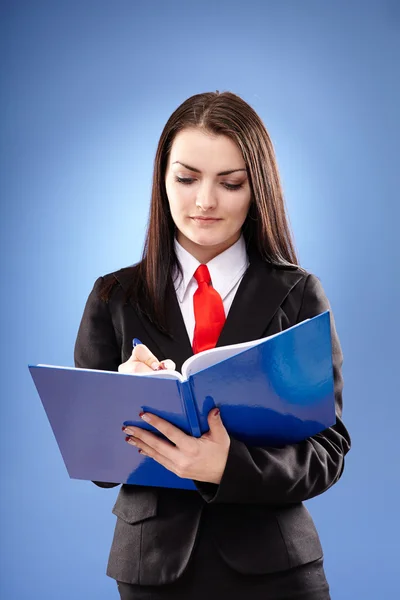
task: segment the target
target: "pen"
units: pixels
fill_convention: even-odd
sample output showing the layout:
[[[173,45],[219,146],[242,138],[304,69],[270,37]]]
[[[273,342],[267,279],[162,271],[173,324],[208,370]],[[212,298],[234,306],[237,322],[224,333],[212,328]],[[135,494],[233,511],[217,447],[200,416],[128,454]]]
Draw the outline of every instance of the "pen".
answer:
[[[143,343],[137,338],[133,338],[132,343],[133,348],[134,348],[138,345]],[[160,364],[157,370],[165,370],[166,367],[161,363]]]

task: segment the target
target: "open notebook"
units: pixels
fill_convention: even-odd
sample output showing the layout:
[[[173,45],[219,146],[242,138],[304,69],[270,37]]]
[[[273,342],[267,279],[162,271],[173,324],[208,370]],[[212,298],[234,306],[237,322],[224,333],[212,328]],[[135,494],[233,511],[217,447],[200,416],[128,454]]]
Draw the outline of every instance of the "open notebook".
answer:
[[[182,373],[166,370],[142,374],[124,374],[116,372],[45,365],[29,366],[30,371],[58,444],[69,474],[73,478],[101,481],[194,489],[193,482],[178,477],[148,457],[141,456],[124,441],[120,426],[130,424],[157,431],[138,417],[140,411],[152,412],[170,421],[188,434],[198,437],[208,430],[207,415],[214,406],[220,407],[222,419],[230,435],[249,445],[282,445],[301,441],[335,423],[335,411],[329,310],[319,315],[269,337],[249,342],[211,349],[192,356],[182,365]]]

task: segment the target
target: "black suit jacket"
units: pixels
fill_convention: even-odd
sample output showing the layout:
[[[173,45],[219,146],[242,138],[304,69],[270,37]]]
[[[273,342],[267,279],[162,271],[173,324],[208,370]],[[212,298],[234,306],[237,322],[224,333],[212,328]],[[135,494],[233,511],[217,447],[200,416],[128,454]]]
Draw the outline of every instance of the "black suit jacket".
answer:
[[[234,569],[245,574],[264,574],[287,569],[320,558],[322,551],[318,535],[311,517],[303,502],[327,490],[340,478],[344,465],[344,457],[350,447],[350,437],[342,422],[342,353],[331,313],[334,380],[337,419],[335,425],[302,442],[281,448],[269,447],[250,447],[232,438],[225,470],[220,485],[196,482],[197,491],[122,485],[113,512],[118,516],[106,574],[123,582],[146,585],[170,583],[182,575],[192,553],[199,528],[207,520],[207,529],[213,537],[222,558]],[[168,320],[174,333],[173,339],[162,333],[126,299],[126,291],[130,284],[134,267],[129,267],[97,279],[86,303],[75,346],[75,363],[77,367],[114,370],[132,354],[132,338],[137,337],[160,359],[173,358],[179,371],[182,363],[193,353],[173,287],[165,298]],[[235,297],[217,345],[221,346],[260,338],[280,331],[331,308],[318,278],[301,269],[275,267],[253,254]],[[115,283],[108,302],[99,299],[99,290],[106,282]]]

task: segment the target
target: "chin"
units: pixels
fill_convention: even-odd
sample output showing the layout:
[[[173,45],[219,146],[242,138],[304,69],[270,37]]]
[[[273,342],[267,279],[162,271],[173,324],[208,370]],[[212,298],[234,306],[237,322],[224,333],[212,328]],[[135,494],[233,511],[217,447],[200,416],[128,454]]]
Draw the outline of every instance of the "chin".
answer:
[[[200,246],[217,246],[224,243],[227,239],[226,237],[206,235],[199,235],[190,237],[189,236],[189,240],[193,243]]]
[[[225,244],[229,242],[235,235],[235,231],[226,231],[228,232],[206,230],[200,231],[197,228],[194,232],[192,228],[183,228],[180,230],[182,234],[190,243],[203,247],[211,247],[220,246]]]
[[[192,242],[199,246],[203,247],[203,248],[207,247],[211,248],[213,247],[217,248],[220,247],[225,248],[223,247],[228,247],[235,242],[231,241],[232,236],[228,236],[226,237],[211,238],[205,239],[206,238],[197,239],[193,239]]]

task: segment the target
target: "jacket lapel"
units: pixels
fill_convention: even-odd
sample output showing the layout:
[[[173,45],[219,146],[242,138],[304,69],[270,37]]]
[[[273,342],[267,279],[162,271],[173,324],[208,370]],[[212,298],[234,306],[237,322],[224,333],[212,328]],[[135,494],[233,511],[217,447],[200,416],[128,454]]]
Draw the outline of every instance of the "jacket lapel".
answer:
[[[130,298],[129,300],[135,312],[148,336],[159,351],[154,350],[154,354],[161,360],[168,358],[173,360],[176,364],[176,368],[179,372],[183,363],[186,359],[193,355],[192,349],[173,284],[171,281],[168,287],[165,300],[166,318],[171,335],[164,333],[153,324],[147,316],[139,312],[135,304]],[[116,278],[125,292],[128,292],[131,282],[131,271],[129,269],[115,273]]]
[[[290,291],[302,278],[301,270],[294,268],[278,268],[262,260],[257,253],[250,253],[250,264],[239,286],[217,343],[216,347],[258,339],[264,334],[271,320]],[[144,315],[139,313],[132,302],[133,307],[149,337],[160,351],[157,355],[161,358],[172,358],[179,372],[184,361],[192,356],[193,352],[173,285],[171,281],[166,294],[166,316],[171,336],[162,332]],[[125,274],[119,273],[117,279],[125,291],[130,284],[129,269]]]
[[[290,268],[275,267],[270,263],[265,262],[254,252],[250,257],[250,264],[240,284],[230,309],[223,329],[217,343],[217,347],[254,340],[263,336],[273,317],[291,290],[302,278],[301,270],[296,268]]]
[[[167,290],[165,302],[166,302],[166,320],[171,336],[163,333],[156,327],[144,315],[141,320],[149,335],[160,349],[165,358],[171,358],[176,364],[176,369],[180,372],[182,364],[193,354],[193,352],[174,287],[171,281]]]

